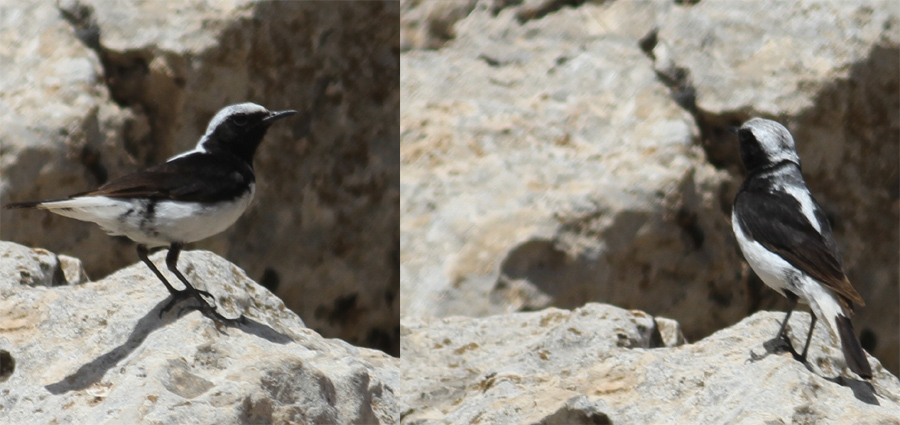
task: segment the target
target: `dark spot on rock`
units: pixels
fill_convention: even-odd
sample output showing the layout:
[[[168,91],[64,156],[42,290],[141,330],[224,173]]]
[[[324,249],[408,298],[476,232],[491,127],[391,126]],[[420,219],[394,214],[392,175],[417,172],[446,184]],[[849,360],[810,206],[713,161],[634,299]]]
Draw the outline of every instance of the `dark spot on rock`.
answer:
[[[590,405],[582,406],[572,402],[576,399],[572,399],[557,410],[535,424],[539,425],[564,424],[602,425],[612,425],[613,423],[607,414],[600,411],[594,406]]]
[[[0,382],[6,381],[13,373],[15,369],[15,361],[10,352],[6,350],[0,350]]]
[[[638,41],[639,46],[643,53],[652,59],[656,59],[652,52],[658,43],[658,28],[651,29],[651,31]]]

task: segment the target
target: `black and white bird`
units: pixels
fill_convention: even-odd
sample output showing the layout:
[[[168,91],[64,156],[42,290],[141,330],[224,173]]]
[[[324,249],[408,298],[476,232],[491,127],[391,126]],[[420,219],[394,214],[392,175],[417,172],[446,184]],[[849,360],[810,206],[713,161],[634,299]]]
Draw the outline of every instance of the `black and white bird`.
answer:
[[[850,318],[855,305],[861,306],[865,303],[844,274],[842,261],[826,215],[810,193],[802,176],[800,162],[792,136],[786,128],[777,122],[755,117],[743,124],[738,131],[741,156],[748,174],[735,198],[732,215],[733,231],[746,260],[762,281],[788,299],[790,307],[775,339],[785,341],[789,349],[796,355],[785,332],[787,322],[798,301],[809,304],[813,314],[805,346],[798,358],[805,363],[813,330],[818,319],[825,322],[831,334],[840,340],[844,357],[850,369],[861,377],[868,379],[872,376],[870,365],[851,324]]]
[[[242,103],[223,108],[214,116],[194,149],[171,158],[167,162],[112,180],[95,190],[72,195],[61,199],[6,204],[6,209],[25,208],[38,208],[78,220],[94,222],[110,235],[122,235],[136,242],[138,256],[162,282],[172,295],[172,300],[161,310],[160,316],[183,298],[194,297],[201,303],[200,312],[218,322],[231,322],[216,312],[215,298],[208,292],[194,288],[177,268],[179,254],[185,244],[201,240],[222,232],[236,221],[248,207],[255,192],[255,178],[252,164],[255,153],[270,125],[276,121],[297,113],[292,110],[272,111],[253,103]],[[149,249],[162,246],[169,247],[166,259],[167,268],[185,285],[185,290],[176,290],[148,258]],[[203,296],[213,299],[210,306]]]

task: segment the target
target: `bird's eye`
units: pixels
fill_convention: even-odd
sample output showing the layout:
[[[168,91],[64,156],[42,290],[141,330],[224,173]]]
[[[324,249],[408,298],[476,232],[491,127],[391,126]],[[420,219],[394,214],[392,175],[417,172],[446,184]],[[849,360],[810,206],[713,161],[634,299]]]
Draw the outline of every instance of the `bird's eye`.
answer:
[[[232,122],[236,125],[241,127],[246,126],[248,122],[248,118],[244,116],[238,116],[233,118]]]

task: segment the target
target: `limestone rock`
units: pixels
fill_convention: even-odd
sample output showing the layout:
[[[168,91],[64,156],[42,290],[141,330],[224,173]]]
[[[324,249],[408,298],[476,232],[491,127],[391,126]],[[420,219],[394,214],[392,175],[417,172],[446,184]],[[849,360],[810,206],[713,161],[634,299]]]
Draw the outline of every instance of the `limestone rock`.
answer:
[[[590,304],[571,311],[552,308],[532,313],[516,313],[483,318],[405,319],[401,322],[403,372],[418,379],[402,381],[400,393],[402,424],[522,423],[527,424],[582,423],[618,424],[795,423],[839,424],[852,423],[893,423],[900,414],[900,380],[885,370],[875,357],[869,357],[875,376],[870,382],[862,381],[846,368],[838,343],[820,326],[814,334],[807,367],[787,354],[770,354],[754,361],[750,358],[767,354],[762,344],[774,336],[783,317],[782,313],[759,312],[694,344],[673,345],[654,342],[653,317],[639,311],[630,311],[603,304]],[[810,316],[800,311],[792,316],[790,330],[795,346],[803,345]]]
[[[255,160],[257,196],[247,212],[231,229],[194,246],[214,251],[245,268],[249,275],[273,290],[312,327],[323,334],[397,353],[399,301],[398,275],[399,5],[391,2],[166,2],[109,2],[92,0],[55,2],[0,0],[0,42],[3,46],[0,121],[0,203],[58,197],[95,188],[106,181],[159,162],[193,147],[212,116],[223,106],[249,100],[274,109],[294,108],[302,113],[270,130]],[[0,215],[0,237],[81,258],[89,276],[99,278],[136,261],[132,243],[107,236],[96,226],[41,212],[3,211]]]
[[[480,315],[554,306],[575,307],[595,298],[622,306],[638,306],[679,318],[695,337],[740,319],[745,311],[730,307],[746,303],[746,291],[737,284],[742,267],[718,193],[729,190],[728,176],[704,161],[702,150],[693,145],[697,133],[691,116],[670,99],[669,92],[633,39],[615,34],[602,34],[590,15],[570,7],[521,25],[512,11],[503,10],[496,18],[481,3],[466,19],[457,22],[458,37],[439,51],[409,51],[401,57],[402,76],[401,285],[404,316]],[[712,309],[715,314],[700,317],[693,312]]]
[[[376,350],[355,347],[338,339],[326,339],[310,329],[274,295],[248,278],[242,269],[207,251],[186,251],[178,264],[190,281],[217,296],[221,313],[232,318],[243,312],[249,324],[217,330],[213,322],[196,311],[177,312],[194,301],[185,301],[160,317],[160,310],[168,300],[168,292],[146,266],[140,262],[96,282],[58,286],[34,286],[24,277],[0,288],[0,351],[7,352],[14,364],[0,392],[0,417],[3,423],[197,423],[396,423],[399,416],[395,394],[400,378],[398,360]],[[21,254],[28,248],[6,243],[0,245],[0,270],[8,277],[13,269],[36,275],[42,272],[42,267]],[[164,252],[150,257],[164,271]],[[44,252],[36,249],[31,256],[44,256]]]
[[[454,25],[458,20],[463,18],[471,12],[478,0],[442,2],[415,0],[401,0],[401,20],[400,45],[402,50],[407,50],[415,48],[438,48],[455,37]]]
[[[41,286],[55,286],[84,283],[88,280],[80,260],[76,258],[62,255],[57,255],[47,250],[38,248],[32,249],[10,242],[0,241],[0,290],[10,290],[20,285]]]
[[[690,341],[740,321],[748,311],[786,307],[778,294],[764,287],[744,263],[731,233],[730,213],[733,196],[742,180],[736,139],[723,129],[756,115],[777,118],[793,131],[811,190],[829,214],[844,255],[847,273],[868,303],[854,318],[866,345],[891,371],[900,371],[900,318],[896,313],[900,216],[897,176],[900,172],[900,84],[900,25],[897,8],[886,1],[785,3],[634,1],[573,3],[537,0],[519,2],[481,1],[460,13],[409,1],[404,11],[410,22],[426,22],[431,13],[452,24],[450,37],[424,51],[411,48],[401,55],[401,280],[403,317],[479,316],[554,306],[570,309],[596,300],[678,319]]]

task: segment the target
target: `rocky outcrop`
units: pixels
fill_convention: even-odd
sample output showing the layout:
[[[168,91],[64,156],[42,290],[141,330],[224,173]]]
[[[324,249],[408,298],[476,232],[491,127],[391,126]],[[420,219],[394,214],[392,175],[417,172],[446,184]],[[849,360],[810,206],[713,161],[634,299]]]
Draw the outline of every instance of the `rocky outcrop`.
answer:
[[[146,266],[138,262],[99,281],[69,284],[70,273],[58,264],[70,262],[77,271],[77,259],[56,260],[54,254],[0,241],[0,379],[4,381],[0,393],[0,423],[149,423],[172,424],[197,423],[240,424],[281,423],[397,423],[399,415],[395,393],[400,381],[399,360],[376,350],[356,347],[336,339],[326,339],[310,329],[274,295],[248,278],[243,269],[208,251],[184,251],[179,264],[189,280],[217,297],[220,311],[229,318],[244,314],[247,324],[218,329],[212,321],[193,310],[178,311],[194,302],[185,301],[160,316],[160,310],[168,301],[168,292]],[[164,251],[150,257],[163,270]]]
[[[326,335],[397,354],[399,298],[398,273],[399,5],[391,2],[137,2],[0,0],[0,43],[3,47],[0,111],[0,203],[58,197],[95,188],[105,181],[162,161],[194,146],[212,116],[226,105],[250,100],[273,109],[296,109],[302,113],[270,131],[255,160],[257,179],[256,199],[244,216],[229,230],[194,246],[216,252],[245,268],[248,274],[275,292],[314,329]],[[96,280],[137,260],[130,242],[110,238],[95,226],[41,212],[1,212],[0,238],[81,257],[88,275]]]
[[[402,381],[399,400],[403,424],[517,423],[522,424],[701,424],[814,423],[818,424],[895,423],[900,414],[900,380],[885,370],[876,358],[869,356],[875,376],[871,381],[862,381],[847,369],[837,344],[819,324],[810,348],[808,367],[787,354],[768,354],[763,344],[774,336],[783,317],[782,313],[759,312],[692,345],[678,340],[678,322],[602,304],[589,304],[571,311],[552,308],[537,312],[508,314],[483,318],[454,317],[402,320],[402,367],[404,374],[418,379]],[[809,317],[807,313],[793,313],[789,333],[798,347],[804,343]]]
[[[867,302],[854,319],[865,346],[893,372],[900,371],[900,319],[896,312],[900,216],[898,183],[900,146],[900,85],[900,20],[897,9],[886,1],[794,3],[633,1],[604,2],[506,1],[457,2],[453,7],[409,0],[402,2],[404,52],[401,56],[401,316],[412,318],[485,315],[549,307],[573,308],[594,300],[676,318],[689,340],[697,340],[744,318],[751,311],[786,308],[782,297],[765,287],[744,263],[730,230],[731,203],[742,178],[736,139],[723,129],[756,115],[785,122],[795,136],[809,186],[830,217],[844,256],[848,275]]]

